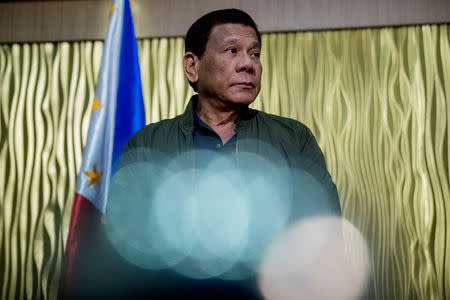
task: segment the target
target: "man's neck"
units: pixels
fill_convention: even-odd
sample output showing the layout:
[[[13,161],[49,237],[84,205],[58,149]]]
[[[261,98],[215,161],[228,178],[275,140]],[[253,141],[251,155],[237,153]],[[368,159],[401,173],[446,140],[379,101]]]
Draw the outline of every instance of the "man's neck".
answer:
[[[241,106],[233,104],[230,105],[219,101],[199,97],[196,109],[198,115],[200,119],[211,127],[219,136],[224,144],[235,134],[235,122],[238,116]]]

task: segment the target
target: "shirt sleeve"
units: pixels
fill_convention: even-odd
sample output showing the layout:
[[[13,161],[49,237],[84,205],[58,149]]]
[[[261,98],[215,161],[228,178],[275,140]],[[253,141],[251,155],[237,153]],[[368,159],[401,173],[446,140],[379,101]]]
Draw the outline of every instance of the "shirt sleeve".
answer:
[[[323,190],[325,195],[319,197],[317,193],[314,193],[316,196],[314,201],[317,201],[316,205],[317,209],[313,209],[313,214],[324,214],[341,215],[341,209],[340,202],[336,186],[333,181],[331,176],[327,170],[325,158],[313,134],[306,126],[302,126],[298,132],[297,136],[300,150],[299,154],[300,166],[297,176],[304,177],[312,176],[308,179],[302,178],[300,180],[306,181],[313,185],[315,184],[310,180],[317,182],[320,189]]]

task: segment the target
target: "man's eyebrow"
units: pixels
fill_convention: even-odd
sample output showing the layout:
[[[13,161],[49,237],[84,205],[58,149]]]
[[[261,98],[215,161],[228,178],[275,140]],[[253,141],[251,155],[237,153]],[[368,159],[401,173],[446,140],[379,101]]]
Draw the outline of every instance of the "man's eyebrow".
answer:
[[[223,40],[223,44],[239,44],[240,42],[240,40],[236,38],[226,38]],[[251,45],[250,49],[251,48],[261,48],[259,41],[255,40]]]
[[[260,50],[261,46],[260,43],[258,42],[260,41],[254,41],[252,44],[251,48],[259,48]]]

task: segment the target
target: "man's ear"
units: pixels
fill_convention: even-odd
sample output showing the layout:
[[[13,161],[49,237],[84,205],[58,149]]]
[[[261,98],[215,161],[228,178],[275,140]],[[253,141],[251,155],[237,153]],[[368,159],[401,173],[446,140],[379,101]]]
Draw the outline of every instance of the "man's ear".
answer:
[[[191,52],[186,52],[183,58],[183,63],[184,71],[187,77],[190,82],[195,83],[198,81],[198,57],[194,54]]]

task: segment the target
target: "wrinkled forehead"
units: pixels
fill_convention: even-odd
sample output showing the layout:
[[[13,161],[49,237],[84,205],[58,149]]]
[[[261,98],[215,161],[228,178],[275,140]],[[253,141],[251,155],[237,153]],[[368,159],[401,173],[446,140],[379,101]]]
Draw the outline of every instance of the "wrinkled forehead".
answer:
[[[260,43],[256,31],[252,27],[244,24],[236,23],[226,23],[222,24],[217,24],[212,27],[208,37],[207,45],[211,43],[215,44],[232,43],[249,43],[253,47],[260,47]]]

